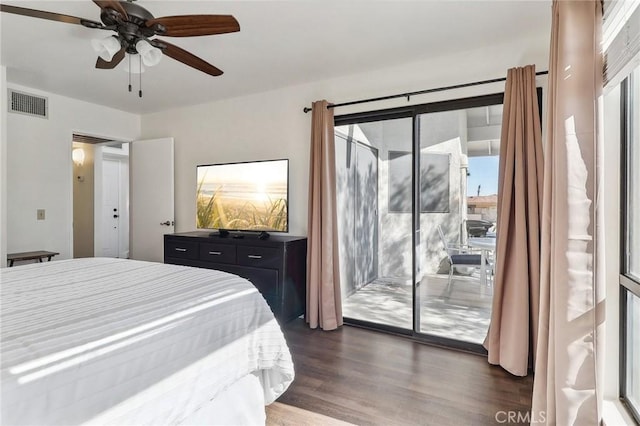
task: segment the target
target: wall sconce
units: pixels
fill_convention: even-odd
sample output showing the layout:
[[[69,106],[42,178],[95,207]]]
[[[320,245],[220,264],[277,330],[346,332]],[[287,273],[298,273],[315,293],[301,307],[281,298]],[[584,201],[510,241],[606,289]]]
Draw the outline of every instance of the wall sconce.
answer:
[[[74,163],[78,166],[82,166],[84,162],[85,158],[85,154],[83,149],[81,148],[77,148],[72,150],[72,159]]]

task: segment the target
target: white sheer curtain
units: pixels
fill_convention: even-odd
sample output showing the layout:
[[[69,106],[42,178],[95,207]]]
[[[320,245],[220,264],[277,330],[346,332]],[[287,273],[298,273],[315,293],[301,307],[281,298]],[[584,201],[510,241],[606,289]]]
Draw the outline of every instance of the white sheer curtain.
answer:
[[[600,37],[602,16],[600,1],[554,1],[549,68],[547,130],[545,153],[542,225],[540,323],[535,371],[532,415],[550,425],[598,425],[600,418],[599,402],[601,387],[598,378],[598,361],[603,308],[596,282],[596,219],[598,104],[602,89],[602,60]]]

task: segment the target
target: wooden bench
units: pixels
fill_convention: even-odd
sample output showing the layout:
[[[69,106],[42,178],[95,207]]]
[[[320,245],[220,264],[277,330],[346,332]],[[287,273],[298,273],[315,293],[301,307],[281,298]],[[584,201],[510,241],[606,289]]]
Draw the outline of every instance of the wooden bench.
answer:
[[[33,251],[31,252],[11,253],[7,255],[7,260],[9,263],[9,267],[13,266],[15,261],[33,260],[37,259],[40,263],[46,257],[49,262],[52,257],[60,253],[55,252],[45,251]]]

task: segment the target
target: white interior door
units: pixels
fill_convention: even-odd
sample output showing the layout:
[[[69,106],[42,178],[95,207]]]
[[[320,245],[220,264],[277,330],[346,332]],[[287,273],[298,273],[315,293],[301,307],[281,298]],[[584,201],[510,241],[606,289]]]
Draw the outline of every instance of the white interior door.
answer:
[[[131,234],[130,257],[134,259],[159,262],[163,262],[163,234],[174,233],[174,159],[173,138],[135,141],[131,143],[130,164],[131,187],[130,202]]]
[[[105,159],[103,162],[102,173],[102,197],[101,212],[102,218],[101,222],[102,226],[102,236],[101,240],[102,244],[101,252],[101,256],[106,257],[119,257],[120,211],[120,189],[121,185],[120,176],[120,160]]]

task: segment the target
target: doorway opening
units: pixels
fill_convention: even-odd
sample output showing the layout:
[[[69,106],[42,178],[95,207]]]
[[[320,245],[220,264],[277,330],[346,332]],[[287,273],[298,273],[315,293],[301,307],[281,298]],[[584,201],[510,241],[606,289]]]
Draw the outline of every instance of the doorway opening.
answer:
[[[84,135],[74,134],[72,146],[73,170],[73,258],[90,257],[104,257],[129,258],[129,143]]]

